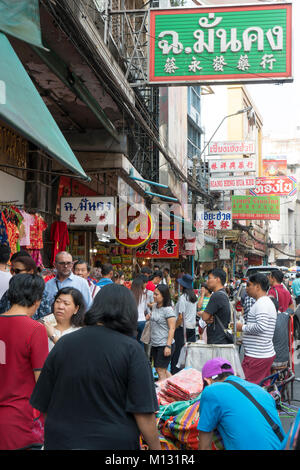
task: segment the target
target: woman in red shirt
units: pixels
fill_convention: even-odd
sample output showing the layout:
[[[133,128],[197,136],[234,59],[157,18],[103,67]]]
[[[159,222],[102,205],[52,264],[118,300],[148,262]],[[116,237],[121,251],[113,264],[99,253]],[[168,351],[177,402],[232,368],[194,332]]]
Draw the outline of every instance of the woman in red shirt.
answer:
[[[48,337],[45,327],[40,323],[31,319],[41,302],[44,289],[44,281],[39,275],[27,274],[18,274],[12,277],[9,285],[8,296],[11,306],[9,310],[0,316],[0,446],[0,450],[17,450],[35,448],[40,448],[43,443],[43,436],[35,434],[34,410],[30,404],[29,400],[48,353]]]

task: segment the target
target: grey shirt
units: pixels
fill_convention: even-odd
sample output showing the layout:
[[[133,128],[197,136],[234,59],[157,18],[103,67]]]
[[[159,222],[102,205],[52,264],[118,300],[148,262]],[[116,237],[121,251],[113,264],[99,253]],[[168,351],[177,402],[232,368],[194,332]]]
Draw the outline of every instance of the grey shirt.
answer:
[[[164,346],[168,343],[167,342],[169,332],[169,328],[168,324],[167,319],[172,317],[176,318],[176,316],[173,307],[165,307],[157,308],[156,303],[152,309],[151,318],[151,345],[155,347]],[[174,342],[174,338],[172,342]]]
[[[182,294],[179,299],[176,305],[175,310],[176,316],[178,319],[179,314],[183,314],[184,321],[185,323],[185,327],[188,329],[194,329],[196,326],[197,300],[195,303],[190,302],[187,297],[186,294]],[[180,326],[183,327],[183,324]]]

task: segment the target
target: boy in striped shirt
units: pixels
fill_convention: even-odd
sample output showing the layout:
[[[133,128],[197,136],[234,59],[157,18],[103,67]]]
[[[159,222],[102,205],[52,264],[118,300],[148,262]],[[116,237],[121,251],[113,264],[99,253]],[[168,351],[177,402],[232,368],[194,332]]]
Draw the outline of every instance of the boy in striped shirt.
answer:
[[[247,283],[247,294],[257,300],[251,308],[249,312],[246,324],[237,323],[237,331],[243,331],[243,343],[245,354],[242,365],[245,375],[246,380],[253,383],[258,384],[266,377],[271,374],[271,366],[276,355],[273,343],[273,337],[276,323],[277,315],[276,309],[273,302],[267,295],[269,284],[268,278],[264,275],[260,273],[256,273],[250,277]]]

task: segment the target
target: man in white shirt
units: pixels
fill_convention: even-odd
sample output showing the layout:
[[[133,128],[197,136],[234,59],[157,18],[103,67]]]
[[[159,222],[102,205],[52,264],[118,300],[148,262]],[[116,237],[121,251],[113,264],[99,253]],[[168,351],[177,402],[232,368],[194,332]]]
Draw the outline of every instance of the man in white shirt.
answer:
[[[268,278],[264,275],[260,273],[256,273],[250,277],[247,283],[247,294],[257,300],[249,311],[246,325],[238,322],[236,327],[238,331],[243,331],[243,343],[245,354],[242,365],[245,375],[245,380],[253,383],[258,384],[271,373],[271,367],[276,355],[273,343],[273,338],[276,324],[277,314],[276,309],[273,302],[267,295],[269,284]]]
[[[11,252],[10,247],[6,245],[0,245],[0,299],[1,299],[4,293],[8,290],[9,286],[9,282],[12,276],[10,272],[9,271],[7,264],[9,260]]]

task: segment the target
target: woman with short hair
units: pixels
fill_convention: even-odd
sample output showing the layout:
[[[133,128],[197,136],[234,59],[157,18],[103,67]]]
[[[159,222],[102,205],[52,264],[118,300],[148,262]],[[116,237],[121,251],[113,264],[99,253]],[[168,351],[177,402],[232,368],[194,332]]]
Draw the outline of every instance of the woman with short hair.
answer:
[[[15,253],[14,257],[11,261],[11,273],[13,276],[19,274],[37,274],[37,267],[35,262],[30,255],[16,256],[19,253]],[[51,307],[50,303],[49,298],[46,292],[44,290],[41,302],[38,309],[35,313],[32,318],[33,320],[37,320],[51,313]],[[0,314],[5,312],[9,310],[11,306],[8,297],[8,290],[3,295],[0,301]]]
[[[8,450],[41,448],[43,441],[43,435],[37,436],[34,431],[35,427],[34,412],[29,400],[48,353],[48,339],[45,327],[38,322],[31,319],[40,304],[45,286],[44,281],[39,275],[25,274],[17,274],[11,278],[8,291],[8,297],[10,304],[10,310],[0,315],[0,438],[0,450]]]
[[[154,362],[154,366],[158,374],[159,380],[163,380],[171,376],[170,372],[167,370],[175,349],[174,334],[175,332],[176,316],[172,305],[170,292],[168,286],[163,284],[159,284],[154,291],[154,304],[152,308],[150,320],[151,322],[151,352]]]
[[[152,450],[160,450],[155,418],[155,412],[158,408],[151,368],[146,356],[133,336],[137,327],[137,306],[132,293],[125,287],[112,283],[103,287],[95,298],[92,306],[85,316],[85,327],[60,339],[47,358],[39,380],[31,398],[32,406],[47,414],[45,425],[45,450],[89,449],[94,450],[138,450],[140,432]]]
[[[53,314],[46,316],[42,320],[46,328],[49,340],[49,352],[51,350],[60,338],[66,334],[72,333],[84,325],[85,303],[82,294],[78,289],[71,287],[66,287],[59,290],[54,298],[53,309]]]

